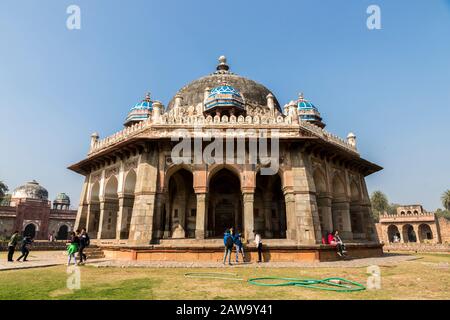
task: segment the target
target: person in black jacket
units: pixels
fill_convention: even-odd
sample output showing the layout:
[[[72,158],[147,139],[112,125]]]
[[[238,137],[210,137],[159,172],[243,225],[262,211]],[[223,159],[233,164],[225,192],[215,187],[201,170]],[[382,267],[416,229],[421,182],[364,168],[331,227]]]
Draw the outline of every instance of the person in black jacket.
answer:
[[[22,255],[16,260],[19,261],[23,258],[23,262],[28,261],[27,258],[29,254],[29,248],[31,245],[33,241],[33,240],[30,235],[29,237],[28,235],[24,237],[22,241],[21,250]]]
[[[13,257],[15,249],[16,246],[19,240],[19,232],[20,231],[16,230],[11,237],[11,238],[8,244],[8,262],[14,262]]]
[[[85,228],[83,228],[79,236],[79,243],[80,243],[78,252],[79,254],[80,264],[86,261],[87,259],[86,254],[84,254],[83,250],[87,247],[88,247],[90,243],[90,239],[87,233]]]

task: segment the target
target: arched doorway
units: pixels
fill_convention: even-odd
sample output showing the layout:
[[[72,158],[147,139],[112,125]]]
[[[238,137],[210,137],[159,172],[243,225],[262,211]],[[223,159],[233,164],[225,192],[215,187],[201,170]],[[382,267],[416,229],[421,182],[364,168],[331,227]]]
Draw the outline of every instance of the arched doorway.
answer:
[[[387,231],[388,237],[388,241],[391,243],[395,242],[399,242],[400,240],[400,233],[397,226],[395,225],[389,225]]]
[[[183,168],[181,168],[169,177],[168,191],[169,197],[165,207],[164,223],[166,231],[173,238],[195,238],[196,216],[196,196],[193,187],[193,174],[189,171]]]
[[[106,182],[104,198],[103,202],[101,204],[103,207],[103,218],[101,232],[101,239],[116,239],[116,230],[118,213],[119,209],[118,188],[118,182],[116,176],[111,176]]]
[[[363,239],[365,238],[363,218],[361,207],[361,202],[360,204],[361,198],[359,188],[355,181],[352,181],[350,185],[351,196],[350,209],[351,230],[352,230],[354,240],[355,239]]]
[[[98,229],[99,231],[100,211],[100,204],[99,197],[100,185],[98,181],[92,185],[90,195],[89,203],[88,207],[88,211],[87,231],[91,233],[93,237],[97,237]]]
[[[419,235],[419,240],[421,243],[432,240],[433,238],[433,233],[430,226],[427,224],[421,224],[418,229]]]
[[[24,228],[23,236],[31,236],[29,237],[34,238],[36,235],[36,227],[33,223],[29,223],[31,224],[26,225],[25,230]]]
[[[281,180],[279,174],[273,175],[262,175],[258,172],[256,179],[256,187],[254,201],[254,231],[265,236],[267,238],[286,238],[286,213],[284,195]]]
[[[326,237],[328,232],[333,232],[333,224],[331,208],[332,202],[332,198],[328,191],[325,175],[321,169],[316,169],[313,174],[313,178],[316,192],[316,200],[318,208],[318,212],[322,234],[322,236]]]
[[[403,238],[404,242],[416,242],[417,240],[417,239],[413,226],[409,224],[407,224],[403,226],[402,230]]]
[[[67,240],[68,238],[68,233],[69,229],[67,225],[61,225],[58,230],[56,237],[57,240]]]
[[[209,235],[213,237],[222,237],[225,231],[230,228],[233,227],[235,231],[239,231],[242,232],[242,196],[240,182],[238,177],[234,173],[225,168],[218,171],[210,180],[209,184],[208,225]]]
[[[130,170],[125,178],[124,185],[124,190],[123,195],[121,201],[122,201],[122,205],[120,209],[122,210],[121,215],[120,227],[119,234],[119,239],[128,239],[129,236],[131,220],[134,203],[135,196],[134,196],[136,181],[136,174],[134,170]]]

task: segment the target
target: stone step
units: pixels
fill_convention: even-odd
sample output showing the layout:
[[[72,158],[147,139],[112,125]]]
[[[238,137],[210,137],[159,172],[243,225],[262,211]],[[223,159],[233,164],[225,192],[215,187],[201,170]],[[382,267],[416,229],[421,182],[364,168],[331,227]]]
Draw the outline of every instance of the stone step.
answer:
[[[87,247],[84,251],[88,259],[100,259],[105,257],[103,250],[99,247],[94,245]]]

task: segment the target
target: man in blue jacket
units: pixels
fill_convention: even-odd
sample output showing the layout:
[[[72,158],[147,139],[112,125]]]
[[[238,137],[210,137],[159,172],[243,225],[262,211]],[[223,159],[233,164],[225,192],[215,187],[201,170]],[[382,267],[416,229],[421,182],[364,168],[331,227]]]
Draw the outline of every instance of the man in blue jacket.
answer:
[[[236,248],[236,263],[238,263],[239,255],[240,252],[242,256],[242,261],[245,262],[245,257],[243,245],[242,240],[242,235],[238,231],[234,237],[234,241]]]
[[[233,244],[234,243],[233,238],[229,230],[227,230],[224,235],[224,247],[225,245],[223,264],[225,264],[226,260],[227,256],[228,258],[228,264],[231,265],[231,256],[232,252]]]

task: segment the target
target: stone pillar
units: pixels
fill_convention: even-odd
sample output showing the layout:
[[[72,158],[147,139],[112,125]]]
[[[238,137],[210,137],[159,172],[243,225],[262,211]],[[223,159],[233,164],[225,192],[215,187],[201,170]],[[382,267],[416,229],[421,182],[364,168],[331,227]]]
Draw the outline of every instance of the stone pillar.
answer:
[[[413,231],[414,229],[416,243],[420,243],[419,232],[419,226],[416,224],[411,225],[413,226]]]
[[[137,172],[137,176],[135,192],[135,198],[132,217],[130,227],[130,231],[129,240],[137,244],[149,244],[152,239],[153,231],[153,218],[155,206],[155,201],[157,178],[157,165],[158,163],[157,150],[151,150],[147,146],[140,156]]]
[[[245,192],[247,193],[243,193],[243,197],[244,217],[244,227],[243,225],[244,232],[244,236],[247,241],[250,241],[254,239],[254,205],[253,207],[254,201],[254,193],[252,192]]]
[[[84,228],[87,226],[88,212],[88,205],[87,200],[89,185],[89,177],[88,175],[85,179],[82,189],[77,215],[74,228],[75,228],[75,230]]]
[[[154,221],[155,221],[154,232],[154,237],[158,239],[162,239],[164,232],[164,227],[162,224],[164,211],[163,213],[163,207],[165,199],[164,198],[164,193],[157,193],[156,196],[156,209],[155,216],[156,214]]]
[[[432,234],[432,243],[435,244],[441,243],[440,235],[439,234],[437,229],[437,225],[435,221],[434,223],[429,224]]]
[[[166,195],[165,200],[165,222],[164,227],[163,238],[167,239],[168,238],[170,237],[171,232],[170,227],[171,229],[171,208],[170,204],[169,197],[170,196]]]
[[[310,158],[304,151],[301,146],[290,149],[291,169],[284,172],[284,179],[283,186],[285,193],[287,217],[291,226],[288,225],[288,238],[295,241],[299,244],[312,244],[321,243],[321,231],[314,186],[314,181],[312,173],[312,167]],[[292,196],[294,199],[294,205],[288,208],[288,201],[292,201]]]
[[[119,195],[119,208],[116,229],[116,239],[128,239],[130,222],[131,217],[133,208],[134,200],[134,195]]]
[[[285,198],[286,212],[286,238],[288,239],[297,241],[297,222],[295,212],[295,197],[293,193],[292,192],[288,192],[284,194]]]
[[[207,194],[205,193],[196,193],[197,204],[196,215],[196,221],[195,238],[198,239],[203,239],[207,236],[205,231],[207,224],[207,215],[206,217],[207,210]]]
[[[333,230],[332,208],[332,202],[331,197],[327,197],[319,196],[317,199],[318,210],[319,214],[319,218],[322,218],[322,226],[323,224],[322,232],[332,232]]]

